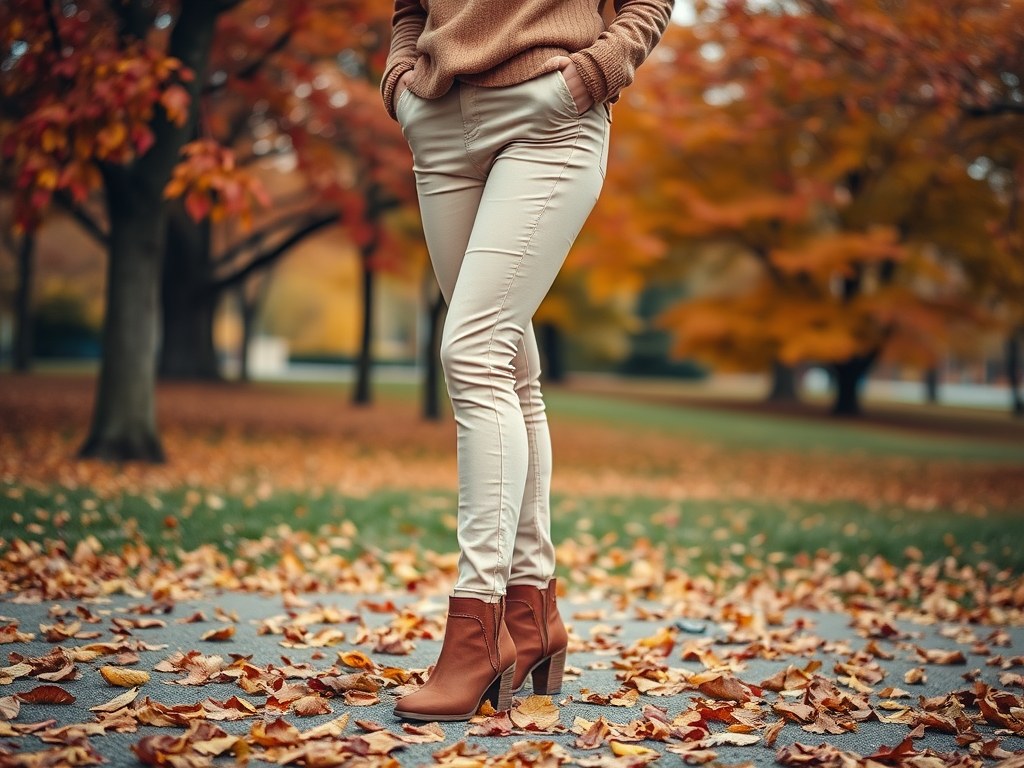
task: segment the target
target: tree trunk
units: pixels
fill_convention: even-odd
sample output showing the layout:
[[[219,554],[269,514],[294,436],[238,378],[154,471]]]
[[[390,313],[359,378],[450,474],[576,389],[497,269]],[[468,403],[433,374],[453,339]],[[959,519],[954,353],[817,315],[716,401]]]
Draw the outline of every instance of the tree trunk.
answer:
[[[938,404],[938,398],[939,372],[937,367],[931,367],[925,373],[924,382],[926,402],[930,404]]]
[[[250,348],[255,335],[256,324],[262,307],[269,290],[273,273],[272,265],[268,265],[261,275],[250,276],[248,280],[237,285],[237,296],[242,325],[241,349],[239,356],[239,381],[250,381]],[[252,285],[254,280],[257,281],[254,289]],[[247,292],[251,290],[251,298]]]
[[[249,352],[252,339],[256,313],[255,303],[248,300],[245,293],[245,283],[238,285],[236,292],[241,320],[242,332],[239,354],[239,373],[238,377],[240,381],[249,381],[250,377],[249,368]]]
[[[165,222],[161,190],[137,182],[130,171],[120,168],[106,168],[105,188],[111,228],[106,307],[103,334],[103,355],[91,430],[79,456],[116,461],[136,459],[155,462],[163,461],[164,457],[156,426],[155,391],[155,369],[158,326],[158,289],[162,258]]]
[[[544,353],[544,365],[542,369],[546,381],[554,383],[564,382],[565,376],[564,349],[563,350],[562,335],[560,330],[554,323],[544,323],[539,326],[540,335],[539,344]]]
[[[160,378],[183,380],[221,380],[213,339],[213,326],[218,296],[212,288],[212,264],[210,254],[210,224],[208,219],[198,222],[193,221],[178,200],[169,205],[167,236],[167,253],[164,260],[162,286],[163,331],[159,368]]]
[[[363,302],[362,325],[362,331],[353,398],[355,404],[367,404],[371,402],[372,396],[370,385],[370,380],[372,364],[372,345],[373,331],[372,322],[374,307],[373,301],[374,295],[374,271],[370,267],[368,261],[376,247],[376,241],[363,247],[361,256],[362,274],[362,298]]]
[[[799,403],[799,396],[797,382],[797,371],[795,366],[786,365],[775,359],[772,365],[772,385],[766,400],[777,403]]]
[[[860,397],[860,383],[878,355],[876,351],[868,355],[854,357],[849,360],[834,365],[833,369],[836,386],[836,398],[833,405],[832,414],[839,416],[856,416],[861,414]]]
[[[184,84],[193,102],[185,125],[173,125],[160,110],[151,122],[155,142],[146,154],[125,166],[104,165],[103,172],[110,225],[108,281],[103,337],[103,355],[90,434],[79,452],[81,456],[115,460],[163,461],[164,456],[157,432],[155,413],[155,383],[157,338],[159,314],[159,286],[166,233],[166,210],[162,194],[187,140],[194,135],[200,93],[205,83],[216,18],[222,4],[205,0],[182,0],[178,19],[171,34],[168,52],[196,74],[192,80]],[[144,26],[124,32],[142,38],[149,29]]]
[[[441,393],[440,348],[443,324],[446,306],[442,292],[437,288],[433,297],[428,304],[428,316],[429,324],[428,337],[426,341],[423,392],[423,414],[425,419],[432,420],[441,420]]]
[[[30,370],[33,353],[33,330],[32,307],[33,275],[33,260],[35,241],[34,234],[24,233],[20,240],[17,257],[18,265],[17,287],[15,301],[15,326],[13,365],[15,371],[26,372]]]
[[[1021,365],[1019,338],[1017,334],[1012,333],[1007,340],[1005,352],[1008,382],[1011,391],[1012,403],[1012,413],[1018,417],[1024,417],[1024,399],[1021,395],[1020,389],[1021,379]]]

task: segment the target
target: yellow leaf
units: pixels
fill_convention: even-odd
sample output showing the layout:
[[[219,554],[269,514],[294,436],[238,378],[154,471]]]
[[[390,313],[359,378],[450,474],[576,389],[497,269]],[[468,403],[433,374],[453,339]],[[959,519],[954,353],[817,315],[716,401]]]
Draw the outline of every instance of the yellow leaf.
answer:
[[[655,750],[634,744],[611,740],[610,745],[614,754],[618,756],[627,756],[631,755],[642,756],[654,756],[651,758],[660,757],[660,753]]]
[[[344,664],[349,667],[360,669],[373,669],[375,665],[373,661],[365,654],[359,651],[350,651],[348,652],[338,652],[339,660]]]
[[[99,670],[102,675],[107,682],[112,685],[129,688],[135,686],[141,685],[149,681],[150,677],[148,672],[140,670],[134,670],[106,665]]]

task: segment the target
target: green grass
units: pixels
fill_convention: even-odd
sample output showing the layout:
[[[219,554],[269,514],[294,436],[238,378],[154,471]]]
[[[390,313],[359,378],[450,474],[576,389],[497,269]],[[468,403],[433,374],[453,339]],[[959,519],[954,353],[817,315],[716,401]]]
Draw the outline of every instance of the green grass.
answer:
[[[976,461],[1003,461],[1024,462],[1024,443],[1018,445],[1003,441],[952,437],[930,434],[914,434],[908,431],[859,423],[854,420],[821,420],[794,418],[778,415],[726,411],[720,408],[636,402],[625,399],[575,393],[555,390],[544,394],[552,419],[565,418],[659,430],[732,447],[769,450],[786,449],[810,452],[822,450],[834,453],[860,453],[879,456],[897,455],[916,458],[943,458]]]
[[[617,547],[627,552],[642,538],[663,549],[665,560],[696,573],[712,569],[727,559],[739,563],[749,556],[783,562],[821,550],[839,553],[841,567],[853,567],[877,554],[895,563],[905,563],[905,548],[915,546],[928,563],[953,553],[963,563],[986,562],[1024,574],[1024,552],[1019,545],[1019,520],[1007,515],[972,516],[941,510],[923,512],[884,507],[875,510],[854,502],[790,503],[703,501],[670,502],[644,498],[586,499],[555,497],[552,528],[556,542],[572,539],[608,552]],[[363,499],[281,493],[258,501],[208,494],[196,490],[102,500],[87,491],[18,489],[23,498],[11,498],[12,485],[0,486],[0,538],[61,539],[71,547],[85,536],[95,536],[109,552],[130,541],[144,542],[173,560],[178,549],[191,550],[210,543],[231,554],[242,540],[273,536],[278,526],[340,537],[342,553],[351,554],[416,547],[442,552],[455,551],[455,494],[439,493],[380,492]],[[621,567],[609,560],[609,570]]]
[[[1004,440],[947,436],[863,423],[853,419],[815,419],[727,410],[719,407],[634,401],[624,397],[585,394],[552,387],[545,391],[545,401],[552,422],[563,419],[601,424],[629,431],[655,431],[741,449],[765,450],[780,449],[808,452],[823,451],[838,454],[860,453],[870,456],[899,456],[922,459],[951,459],[969,461],[1024,462],[1024,440],[1017,444]],[[382,404],[392,401],[417,402],[420,394],[417,386],[397,383],[375,383],[375,397]],[[349,397],[349,386],[329,383],[275,383],[258,385],[294,392],[317,392]]]

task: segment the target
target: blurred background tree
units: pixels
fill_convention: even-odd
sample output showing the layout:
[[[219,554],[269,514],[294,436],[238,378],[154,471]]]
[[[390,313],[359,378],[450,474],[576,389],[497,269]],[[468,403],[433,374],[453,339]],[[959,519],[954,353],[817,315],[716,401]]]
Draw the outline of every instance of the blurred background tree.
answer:
[[[212,331],[215,307],[223,291],[238,289],[246,319],[254,315],[253,299],[266,291],[247,287],[302,238],[341,220],[364,256],[367,339],[370,335],[372,270],[393,263],[398,248],[382,230],[381,218],[411,195],[407,158],[400,134],[380,111],[375,86],[388,49],[389,13],[380,4],[353,2],[9,3],[0,11],[5,53],[4,152],[16,171],[15,215],[20,238],[19,340],[27,339],[32,235],[53,199],[64,206],[110,252],[102,365],[91,434],[81,449],[83,457],[162,459],[153,396],[158,335],[161,374],[170,378],[218,378]],[[285,149],[307,178],[251,232],[256,209],[272,202],[251,167],[254,160]],[[359,397],[369,398],[367,353]],[[102,188],[102,202],[89,196]],[[215,254],[214,238],[224,243]]]
[[[627,97],[627,117],[617,121],[618,139],[642,173],[622,180],[640,216],[659,220],[655,228],[691,263],[695,241],[717,250],[719,260],[749,260],[757,267],[719,293],[680,303],[659,319],[676,337],[675,353],[697,357],[717,367],[782,372],[801,363],[830,365],[836,386],[834,413],[854,414],[860,411],[858,386],[874,362],[888,358],[931,369],[961,326],[999,322],[1011,340],[1018,333],[1021,302],[1020,216],[1018,212],[1024,76],[1024,4],[998,2],[880,3],[875,0],[809,1],[759,4],[756,10],[741,2],[699,5],[697,25],[671,30],[657,65],[650,68],[639,93]]]
[[[813,366],[828,368],[834,387],[832,411],[849,416],[861,411],[860,384],[880,362],[920,371],[935,395],[945,361],[976,358],[981,341],[999,333],[1015,410],[1024,413],[1018,382],[1024,310],[1024,222],[1020,209],[1024,169],[1024,3],[989,0],[886,3],[879,0],[792,0],[753,4],[697,2],[691,23],[675,25],[616,105],[605,192],[535,320],[550,381],[579,366],[636,374],[678,376],[734,371],[766,372],[775,400],[798,400],[802,373]],[[423,413],[439,418],[442,393],[436,353],[444,311],[419,231],[409,153],[398,126],[384,114],[377,89],[389,42],[391,4],[359,0],[11,1],[0,6],[3,166],[0,190],[13,197],[12,227],[0,239],[11,265],[0,283],[16,318],[12,362],[28,367],[35,333],[38,351],[103,349],[92,429],[81,453],[111,459],[162,457],[154,406],[154,378],[220,380],[229,358],[246,379],[252,340],[270,325],[290,333],[293,357],[337,359],[338,320],[322,307],[347,306],[345,354],[355,365],[354,401],[369,402],[377,322],[398,314],[415,322],[415,359],[423,361]],[[293,271],[281,258],[325,233],[324,258],[353,261],[342,295],[320,259]],[[43,223],[60,236],[60,253],[49,254],[44,301],[32,308],[34,260]],[[83,232],[108,255],[106,279],[79,279]],[[240,329],[229,343],[217,333],[229,305]],[[375,298],[390,281],[406,286],[375,308]],[[88,329],[102,317],[102,339]]]

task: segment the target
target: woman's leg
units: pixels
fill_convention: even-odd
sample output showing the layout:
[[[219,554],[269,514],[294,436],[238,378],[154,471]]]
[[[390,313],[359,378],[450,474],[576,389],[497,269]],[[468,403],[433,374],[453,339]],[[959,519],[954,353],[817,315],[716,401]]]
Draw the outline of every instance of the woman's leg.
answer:
[[[602,183],[608,131],[606,110],[578,116],[560,73],[510,88],[484,89],[456,85],[443,99],[429,102],[404,94],[398,105],[399,117],[414,154],[418,194],[432,262],[449,306],[442,341],[442,361],[458,427],[460,564],[443,645],[433,673],[422,689],[397,701],[395,714],[412,719],[466,719],[486,696],[499,710],[509,707],[519,651],[507,626],[505,594],[515,549],[540,574],[554,569],[547,510],[550,449],[539,386],[536,342],[529,323],[592,207]],[[559,654],[544,632],[541,647],[547,661],[530,662],[535,688],[560,686]],[[547,589],[543,612],[559,625],[552,581]],[[520,527],[520,506],[530,510]],[[536,586],[513,587],[529,591],[541,594]]]
[[[516,358],[532,317],[549,289],[574,240],[595,203],[603,181],[603,160],[608,131],[607,114],[601,107],[578,117],[559,72],[511,88],[489,89],[462,86],[461,103],[468,157],[477,167],[490,169],[450,303],[442,341],[442,362],[457,421],[460,482],[459,515],[460,569],[455,595],[495,601],[506,592],[531,463],[537,471],[531,497],[547,490],[541,464],[547,462],[546,425],[536,382],[517,387]],[[542,510],[534,506],[520,542],[524,559],[539,556],[550,543]],[[530,435],[520,396],[524,394],[536,440],[531,453]],[[522,357],[532,363],[528,338]]]
[[[516,376],[516,389],[527,430],[528,444],[528,466],[525,486],[515,538],[508,586],[524,585],[545,588],[555,573],[555,550],[550,533],[550,489],[552,470],[552,452],[545,406],[540,387],[540,356],[533,326],[530,322],[520,342],[513,364]]]
[[[579,117],[559,72],[517,86],[491,89],[457,85],[440,100],[428,101],[410,94],[399,102],[399,115],[414,155],[421,212],[434,269],[449,305],[442,341],[442,360],[458,426],[460,567],[455,595],[494,601],[503,596],[515,558],[517,582],[545,586],[554,566],[549,531],[550,444],[539,386],[539,360],[530,322],[597,198],[602,183],[608,131],[607,112],[600,106]]]

